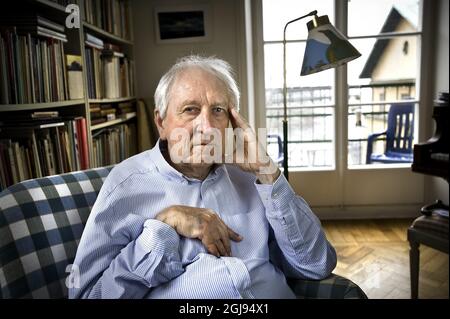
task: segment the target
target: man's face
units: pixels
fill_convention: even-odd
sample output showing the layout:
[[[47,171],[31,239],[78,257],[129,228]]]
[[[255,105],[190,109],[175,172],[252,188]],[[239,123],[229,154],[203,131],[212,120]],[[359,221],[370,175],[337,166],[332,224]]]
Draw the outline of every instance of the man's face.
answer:
[[[168,141],[169,152],[180,141],[180,137],[178,133],[181,129],[187,133],[190,141],[189,146],[189,155],[198,159],[198,155],[202,153],[205,149],[205,145],[211,142],[221,147],[214,149],[223,153],[224,147],[225,128],[227,128],[229,121],[229,108],[231,107],[225,84],[215,76],[210,73],[198,68],[191,68],[180,73],[176,78],[170,91],[168,105],[165,118],[161,119],[160,114],[156,112],[155,120],[161,139]],[[197,160],[195,163],[199,164]]]

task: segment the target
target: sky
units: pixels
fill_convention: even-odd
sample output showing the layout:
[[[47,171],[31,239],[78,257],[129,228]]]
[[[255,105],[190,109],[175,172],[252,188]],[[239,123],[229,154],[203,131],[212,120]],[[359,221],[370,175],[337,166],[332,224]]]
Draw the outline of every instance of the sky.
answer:
[[[418,25],[419,0],[348,0],[349,19],[348,24],[348,35],[353,36],[378,34],[391,8],[395,5],[414,25]],[[326,14],[334,25],[333,0],[263,0],[264,41],[283,40],[283,29],[286,22],[306,14],[316,9],[319,16]],[[289,87],[296,86],[302,86],[333,85],[334,73],[332,69],[308,76],[300,77],[300,71],[304,53],[304,43],[293,43],[287,45],[287,63],[289,67],[287,73],[287,82]],[[279,87],[282,82],[283,61],[282,56],[282,44],[265,46],[265,75],[266,87],[271,88]],[[366,84],[369,79],[359,79],[359,75],[368,57],[375,42],[374,38],[363,40],[351,40],[351,42],[363,56],[348,63],[348,73],[350,84]],[[287,26],[287,40],[307,39],[307,28],[306,23],[312,19],[309,17]]]

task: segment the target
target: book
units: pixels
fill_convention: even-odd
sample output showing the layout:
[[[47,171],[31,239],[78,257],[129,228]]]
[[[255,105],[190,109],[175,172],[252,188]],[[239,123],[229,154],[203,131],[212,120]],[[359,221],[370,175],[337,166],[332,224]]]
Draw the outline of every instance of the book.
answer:
[[[65,29],[64,25],[55,22],[46,18],[45,18],[38,14],[31,12],[27,14],[26,12],[21,14],[13,16],[4,16],[0,17],[0,25],[15,25],[27,27],[41,26],[57,32],[64,33]]]
[[[100,111],[100,114],[104,116],[104,115],[111,114],[115,114],[116,112],[117,111],[113,108],[109,108],[111,109],[104,109]]]
[[[82,71],[82,60],[81,56],[73,55],[66,55],[66,66],[67,70],[68,84],[69,98],[73,100],[74,99],[80,99],[84,98],[83,74]]]
[[[81,117],[78,121],[80,130],[79,131],[80,135],[81,147],[81,169],[85,169],[89,168],[89,156],[88,149],[87,134],[87,130],[86,119]]]
[[[96,45],[102,47],[104,46],[104,41],[99,38],[96,37],[89,33],[85,33],[85,41],[91,43],[91,44]]]
[[[57,111],[36,111],[32,113],[31,114],[31,118],[41,119],[44,118],[55,118],[59,116],[59,112]]]
[[[108,120],[104,117],[100,117],[102,118],[91,119],[91,125],[95,125],[106,122]]]
[[[19,35],[28,34],[30,34],[34,36],[38,36],[55,39],[55,40],[59,40],[63,42],[67,42],[67,38],[65,34],[40,26],[25,26],[21,25],[16,27],[16,29]]]
[[[128,119],[132,118],[136,116],[136,112],[130,112],[126,113],[123,113],[119,116],[124,119]]]
[[[40,16],[37,16],[37,21],[38,25],[40,25],[61,33],[63,33],[65,32],[65,28],[63,25],[59,24]]]

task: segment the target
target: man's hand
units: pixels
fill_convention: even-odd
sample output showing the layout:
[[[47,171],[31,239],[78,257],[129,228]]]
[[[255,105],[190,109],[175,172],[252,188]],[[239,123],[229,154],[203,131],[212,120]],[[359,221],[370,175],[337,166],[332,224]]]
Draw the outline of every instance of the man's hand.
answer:
[[[160,212],[155,218],[169,225],[175,229],[179,235],[190,238],[195,238],[201,240],[208,252],[216,256],[231,256],[231,250],[230,239],[234,241],[241,241],[243,238],[226,225],[216,213],[210,209],[178,205],[174,205],[167,208]]]
[[[234,152],[233,157],[235,164],[243,170],[255,174],[260,182],[266,184],[273,184],[279,176],[281,172],[276,164],[275,165],[268,155],[265,149],[259,141],[255,133],[245,119],[239,114],[235,108],[230,108],[230,119],[233,129],[240,128],[244,134],[242,137],[236,137],[239,138],[243,138],[244,150],[243,158]],[[261,161],[265,159],[265,162]]]

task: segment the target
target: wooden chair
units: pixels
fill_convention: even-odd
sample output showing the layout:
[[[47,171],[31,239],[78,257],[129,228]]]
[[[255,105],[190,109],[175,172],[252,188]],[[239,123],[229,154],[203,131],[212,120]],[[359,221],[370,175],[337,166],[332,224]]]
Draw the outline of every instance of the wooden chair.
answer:
[[[436,203],[423,207],[421,211],[423,215],[414,220],[414,221],[408,230],[407,237],[410,244],[410,269],[411,291],[411,299],[418,299],[419,270],[420,260],[420,253],[419,246],[422,244],[446,253],[449,254],[449,226],[448,207],[438,200]]]
[[[375,162],[388,163],[410,163],[413,159],[413,143],[412,145],[414,130],[414,103],[410,102],[405,102],[403,103],[396,103],[391,106],[388,115],[388,123],[386,131],[369,135],[366,156],[366,164],[370,164]],[[385,152],[382,154],[373,154],[373,143],[382,136],[385,136],[386,140]]]

